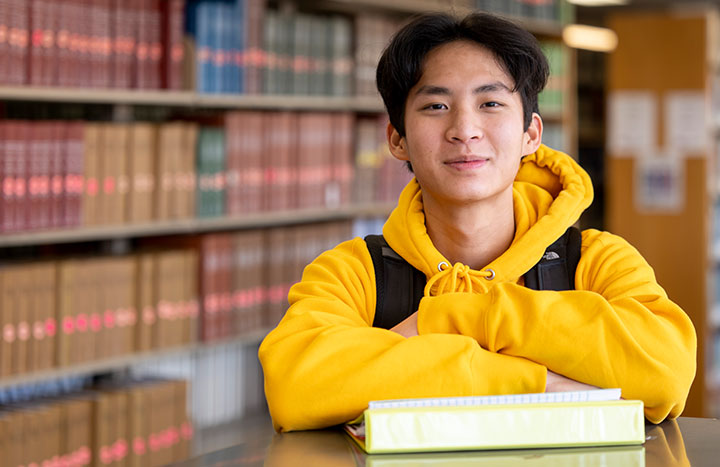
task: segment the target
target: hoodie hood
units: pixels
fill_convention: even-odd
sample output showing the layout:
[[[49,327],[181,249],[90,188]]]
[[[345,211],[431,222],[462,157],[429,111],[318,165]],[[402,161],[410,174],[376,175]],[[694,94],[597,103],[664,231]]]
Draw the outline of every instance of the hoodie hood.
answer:
[[[516,281],[539,261],[548,246],[563,234],[565,230],[576,222],[582,213],[592,203],[593,193],[591,181],[587,173],[568,155],[541,145],[536,152],[523,158],[513,186],[515,226],[515,237],[509,249],[482,270],[489,268],[494,271],[493,282]],[[383,233],[390,247],[430,279],[444,268],[441,264],[449,261],[436,249],[427,233],[421,191],[417,181],[414,177],[400,195],[398,205],[391,214],[383,229]],[[477,285],[483,281],[472,281]]]

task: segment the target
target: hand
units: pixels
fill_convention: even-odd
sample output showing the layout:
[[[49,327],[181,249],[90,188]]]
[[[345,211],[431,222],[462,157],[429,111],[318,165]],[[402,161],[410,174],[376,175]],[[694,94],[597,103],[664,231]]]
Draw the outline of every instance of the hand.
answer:
[[[548,370],[547,372],[546,387],[545,392],[557,392],[580,391],[593,390],[599,388],[573,380]]]
[[[417,311],[392,328],[390,330],[399,334],[407,338],[407,337],[418,336],[417,325]]]

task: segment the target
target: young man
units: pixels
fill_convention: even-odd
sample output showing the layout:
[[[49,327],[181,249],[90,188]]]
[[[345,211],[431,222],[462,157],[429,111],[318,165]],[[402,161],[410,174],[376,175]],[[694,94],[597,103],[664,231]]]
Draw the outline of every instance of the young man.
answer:
[[[259,354],[265,373],[265,390],[273,421],[277,430],[311,429],[342,423],[357,417],[372,399],[504,394],[620,387],[624,398],[644,400],[646,417],[653,423],[681,414],[695,372],[696,336],[690,320],[656,282],[653,271],[635,249],[618,236],[595,230],[582,231],[581,253],[571,291],[532,290],[524,286],[523,275],[543,257],[545,250],[571,226],[593,199],[590,177],[567,155],[541,145],[542,121],[537,109],[537,96],[546,83],[549,67],[533,36],[511,23],[487,14],[474,14],[460,20],[444,15],[422,16],[402,29],[387,48],[378,64],[377,83],[390,117],[387,133],[392,155],[410,164],[416,178],[407,185],[382,231],[389,247],[428,278],[417,312],[389,330],[372,327],[377,296],[374,266],[365,241],[356,237],[321,255],[305,269],[302,281],[290,289],[288,313],[262,343]]]

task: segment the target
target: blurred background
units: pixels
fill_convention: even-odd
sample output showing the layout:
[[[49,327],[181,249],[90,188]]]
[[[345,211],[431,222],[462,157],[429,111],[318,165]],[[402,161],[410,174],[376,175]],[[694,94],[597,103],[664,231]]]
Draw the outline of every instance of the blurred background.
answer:
[[[314,256],[348,238],[379,232],[409,176],[402,164],[390,157],[383,137],[387,120],[374,84],[375,64],[390,36],[415,13],[439,10],[462,14],[478,9],[505,15],[536,34],[551,65],[551,80],[540,98],[545,143],[574,156],[593,178],[596,199],[580,220],[581,227],[605,229],[625,237],[653,265],[660,283],[691,317],[698,332],[698,370],[684,416],[720,416],[720,130],[720,1],[620,0],[70,0],[4,0],[0,2],[0,388],[0,450],[11,466],[58,460],[99,464],[160,465],[236,442],[253,417],[267,417],[257,353],[259,342],[284,314],[288,290]]]

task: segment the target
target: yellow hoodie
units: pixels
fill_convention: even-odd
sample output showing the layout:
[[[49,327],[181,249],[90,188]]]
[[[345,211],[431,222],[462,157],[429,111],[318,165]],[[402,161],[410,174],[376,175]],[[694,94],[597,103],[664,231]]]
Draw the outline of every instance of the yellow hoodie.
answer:
[[[548,370],[581,382],[604,388],[620,387],[624,398],[644,400],[646,417],[653,423],[681,414],[695,372],[696,336],[691,321],[656,282],[653,270],[635,249],[620,237],[593,229],[584,231],[573,291],[533,291],[522,286],[521,276],[540,260],[546,248],[574,223],[593,199],[590,177],[568,156],[543,146],[535,153],[524,158],[514,184],[515,239],[506,252],[478,272],[458,263],[439,272],[438,264],[447,261],[433,245],[425,228],[421,191],[415,179],[407,185],[382,231],[391,248],[428,276],[428,286],[418,309],[418,337],[405,338],[394,332],[373,327],[376,293],[373,264],[364,240],[356,237],[322,254],[305,269],[302,281],[292,287],[289,294],[290,307],[283,319],[261,344],[259,355],[265,374],[265,391],[275,428],[286,431],[326,427],[356,418],[373,399],[482,395],[544,392]],[[489,268],[496,272],[491,281],[483,271]]]

